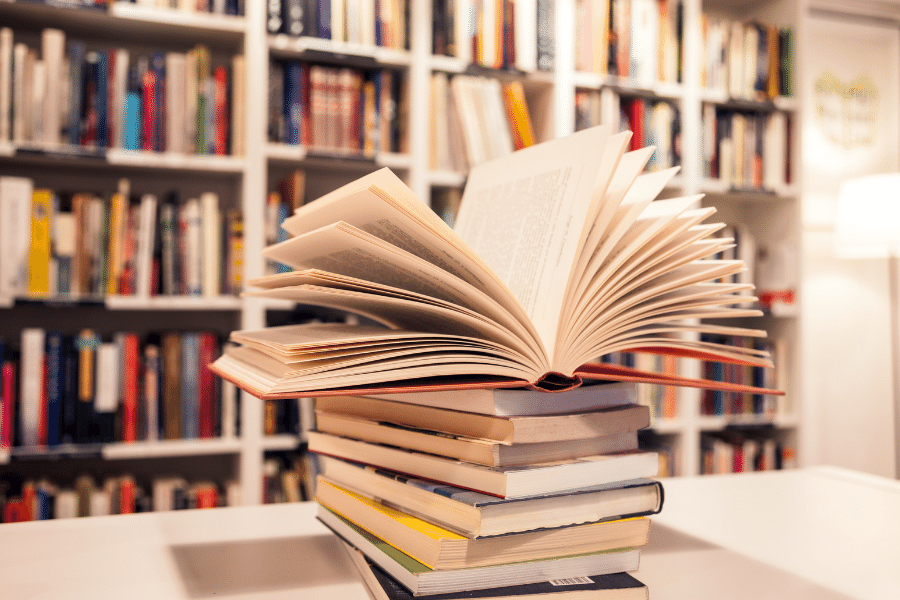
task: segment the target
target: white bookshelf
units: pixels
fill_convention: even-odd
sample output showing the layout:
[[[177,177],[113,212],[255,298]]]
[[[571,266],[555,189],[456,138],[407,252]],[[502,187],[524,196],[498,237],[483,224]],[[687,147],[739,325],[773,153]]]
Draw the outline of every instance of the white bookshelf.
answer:
[[[429,170],[429,83],[432,72],[467,73],[471,67],[457,58],[431,55],[431,2],[410,0],[410,51],[402,51],[266,33],[266,2],[246,2],[244,17],[189,13],[112,2],[109,11],[62,9],[22,2],[0,2],[0,20],[23,19],[73,31],[72,37],[83,39],[92,31],[125,46],[133,35],[139,43],[182,48],[205,41],[244,55],[246,63],[246,111],[243,122],[245,145],[244,156],[201,156],[109,150],[100,161],[76,156],[63,161],[37,156],[20,157],[14,144],[0,143],[0,170],[7,175],[23,163],[34,169],[57,164],[65,176],[101,169],[117,177],[135,173],[164,179],[170,173],[209,179],[230,188],[244,215],[244,281],[263,275],[264,213],[265,199],[278,169],[301,168],[307,170],[307,190],[349,179],[376,168],[389,167],[402,176],[417,195],[427,201],[433,188],[464,186],[465,172]],[[709,201],[722,206],[751,204],[764,216],[774,203],[789,209],[775,214],[793,214],[787,230],[796,232],[799,227],[796,206],[799,193],[799,118],[794,118],[794,182],[767,194],[736,196],[728,186],[701,176],[701,115],[703,103],[727,104],[731,100],[723,91],[700,88],[699,18],[704,9],[746,20],[760,18],[799,29],[806,7],[805,0],[776,0],[764,3],[729,0],[684,0],[685,35],[683,81],[636,87],[627,79],[575,71],[572,28],[576,14],[575,0],[555,1],[556,65],[552,72],[523,73],[477,69],[481,75],[521,79],[536,101],[532,116],[542,139],[563,136],[574,131],[574,96],[577,89],[595,89],[648,95],[676,103],[680,109],[682,171],[670,185],[672,194],[706,193]],[[300,146],[270,143],[267,138],[268,71],[270,59],[320,60],[324,55],[329,63],[400,70],[406,78],[407,153],[380,153],[372,160],[335,156],[319,156]],[[264,436],[262,403],[244,393],[241,400],[241,437],[232,439],[108,445],[103,451],[103,459],[181,457],[187,471],[194,456],[221,455],[232,461],[245,504],[260,500],[265,452],[297,450],[298,436]],[[159,297],[143,298],[111,296],[102,302],[110,312],[162,313],[189,312],[196,323],[205,322],[205,313],[228,313],[238,329],[265,327],[268,310],[290,310],[291,303],[239,297]],[[679,389],[677,418],[654,421],[653,431],[674,441],[681,474],[692,475],[699,471],[702,434],[734,424],[726,418],[700,416],[700,392]],[[800,407],[799,314],[780,314],[765,318],[778,334],[790,338],[793,354],[790,363],[790,406]],[[796,412],[766,422],[757,420],[743,425],[769,424],[794,445],[804,417]],[[800,114],[796,97],[774,99],[772,109]],[[12,298],[0,299],[0,308],[16,316]],[[0,451],[0,464],[12,460],[9,453]],[[765,215],[758,225],[766,231]]]

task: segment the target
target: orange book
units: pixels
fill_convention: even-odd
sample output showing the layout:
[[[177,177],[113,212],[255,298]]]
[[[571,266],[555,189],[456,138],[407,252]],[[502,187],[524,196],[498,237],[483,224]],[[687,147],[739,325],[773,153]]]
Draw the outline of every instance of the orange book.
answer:
[[[519,150],[535,143],[532,124],[522,84],[518,81],[513,81],[503,86],[505,105],[515,149]]]
[[[52,233],[52,217],[54,198],[53,192],[46,189],[35,189],[32,194],[31,229],[31,239],[28,258],[28,290],[30,295],[44,296],[50,294],[50,270]]]

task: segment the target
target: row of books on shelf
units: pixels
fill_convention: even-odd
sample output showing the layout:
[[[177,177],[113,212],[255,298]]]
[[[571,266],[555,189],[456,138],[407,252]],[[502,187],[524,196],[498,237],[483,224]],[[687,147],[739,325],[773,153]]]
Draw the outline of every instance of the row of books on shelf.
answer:
[[[214,508],[220,506],[235,506],[240,504],[240,490],[236,482],[228,481],[221,486],[209,481],[189,481],[181,477],[169,476],[155,478],[147,485],[142,485],[130,474],[103,477],[99,479],[89,474],[81,474],[69,483],[60,485],[44,478],[22,480],[8,475],[0,479],[0,522],[5,523],[53,519],[126,514],[154,511]]]
[[[766,100],[780,96],[794,96],[794,33],[792,27],[781,27],[769,23],[736,21],[704,14],[701,18],[702,65],[701,74],[701,85],[706,88],[725,91],[730,97],[753,100]]]
[[[528,72],[539,70],[553,70],[555,62],[554,54],[555,34],[552,26],[554,9],[552,0],[519,1],[465,0],[459,1],[435,0],[432,4],[432,48],[434,54],[456,57],[462,61],[488,68],[511,69]]]
[[[157,9],[168,9],[180,11],[187,13],[201,13],[235,15],[243,15],[245,0],[35,0],[40,3],[71,8],[106,9],[116,4],[128,4]]]
[[[28,326],[22,330],[18,348],[8,342],[0,346],[2,357],[2,386],[0,390],[0,447],[51,447],[63,444],[125,442],[222,437],[235,437],[238,426],[238,395],[233,385],[219,382],[206,367],[219,353],[219,341],[214,333],[203,331],[168,332],[141,337],[134,332],[119,332],[105,339],[89,328],[74,335]]]
[[[588,386],[554,395],[552,403],[543,393],[524,390],[470,390],[454,392],[413,392],[389,395],[317,397],[315,430],[309,433],[309,451],[318,454],[319,476],[315,491],[319,518],[351,547],[351,555],[371,585],[392,586],[414,595],[489,590],[504,596],[508,586],[551,588],[550,580],[576,578],[584,589],[612,584],[610,578],[642,586],[625,573],[637,568],[640,547],[647,543],[651,515],[662,509],[661,483],[648,478],[657,475],[658,455],[638,450],[637,431],[649,423],[649,409],[633,403],[636,388],[631,383]]]
[[[187,13],[201,13],[232,15],[245,15],[245,0],[81,0],[86,4],[95,5],[111,5],[115,2],[119,4],[131,4],[144,7],[175,10]]]
[[[336,42],[376,46],[399,50],[409,50],[409,35],[410,7],[409,0],[267,0],[266,24],[268,33],[319,38]]]
[[[637,385],[637,402],[649,408],[652,421],[663,419],[673,419],[679,417],[677,388],[670,386],[662,386],[642,383]],[[600,357],[599,362],[608,364],[621,365],[645,371],[649,370],[673,375],[677,373],[677,358],[673,356],[667,356],[644,353],[614,352]]]
[[[312,151],[331,154],[371,157],[380,152],[398,152],[405,151],[408,137],[404,128],[405,96],[405,81],[401,72],[388,69],[363,69],[319,65],[296,61],[272,61],[269,72],[269,141],[303,146]]]
[[[161,198],[152,193],[132,194],[129,180],[123,178],[114,192],[65,192],[35,187],[31,179],[20,177],[0,177],[0,235],[3,251],[0,261],[0,294],[9,297],[95,297],[117,295],[149,297],[161,294],[210,296],[238,293],[242,286],[243,268],[243,219],[240,210],[221,207],[217,192],[208,192],[184,200],[176,190]]]
[[[430,120],[431,134],[430,165],[435,170],[464,171],[471,167],[535,144],[535,134],[523,85],[518,80],[504,83],[489,77],[458,75],[451,77],[439,71],[431,76],[431,109]]]
[[[776,190],[790,184],[793,179],[792,148],[793,142],[791,114],[782,111],[758,112],[732,109],[704,103],[702,114],[702,135],[703,173],[705,177],[718,180],[728,187],[742,189]]]
[[[774,436],[773,432],[762,430],[739,430],[735,429],[715,434],[703,434],[701,441],[701,457],[700,474],[720,474],[794,468],[796,464],[795,450],[792,445]]]
[[[680,112],[676,104],[669,100],[621,94],[609,87],[601,90],[583,89],[575,91],[575,130],[578,131],[598,125],[617,115],[622,130],[631,131],[633,135],[630,142],[630,150],[651,146],[656,147],[646,167],[648,171],[660,170],[681,164],[681,121]]]
[[[733,344],[768,352],[776,365],[776,369],[762,369],[752,366],[709,362],[704,364],[704,377],[711,380],[745,384],[770,389],[786,389],[787,368],[785,362],[787,355],[786,340],[782,338],[768,339],[738,338],[708,334],[703,334],[700,341],[713,343],[726,341]],[[778,396],[763,394],[745,394],[715,390],[702,390],[700,409],[702,415],[750,416],[767,420],[788,414],[787,399],[783,396]]]
[[[576,7],[575,56],[576,70],[611,75],[629,79],[635,85],[648,87],[657,82],[680,82],[682,78],[684,18],[684,6],[682,0],[579,0]]]
[[[757,238],[752,228],[744,222],[727,223],[722,229],[722,235],[733,240],[733,245],[716,254],[717,258],[728,260],[741,260],[745,266],[745,270],[717,280],[721,282],[755,286],[756,304],[762,311],[779,316],[793,316],[797,305],[795,292],[798,282],[796,245],[791,239],[783,239]],[[776,341],[775,345],[785,342]]]
[[[317,460],[316,455],[304,452],[299,454],[292,452],[284,456],[269,456],[264,461],[263,466],[262,503],[269,504],[287,502],[296,502],[312,500],[315,495],[315,483],[318,472]]]
[[[47,28],[40,34],[40,49],[32,47],[25,41],[15,41],[12,29],[0,28],[0,143],[11,143],[20,148],[53,151],[80,148],[99,152],[109,148],[204,155],[243,154],[243,100],[245,80],[244,58],[240,55],[216,61],[208,47],[199,44],[187,52],[168,51],[136,52],[127,48],[94,48],[80,40],[67,40],[63,30]]]

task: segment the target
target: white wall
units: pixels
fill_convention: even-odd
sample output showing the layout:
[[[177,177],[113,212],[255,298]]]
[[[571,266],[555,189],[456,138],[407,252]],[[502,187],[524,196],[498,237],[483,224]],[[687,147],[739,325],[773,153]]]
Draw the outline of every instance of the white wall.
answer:
[[[848,19],[844,21],[813,12],[806,24],[808,33],[801,76],[803,112],[803,293],[801,298],[803,361],[803,406],[804,424],[801,451],[805,464],[831,464],[890,477],[895,477],[892,384],[890,354],[887,259],[852,260],[836,258],[833,247],[834,212],[840,180],[849,176],[896,171],[900,168],[900,106],[897,101],[900,90],[900,30],[895,22]],[[879,86],[878,111],[869,141],[829,139],[825,132],[836,123],[823,123],[815,92],[815,81],[826,71],[847,83],[862,75],[870,75]]]

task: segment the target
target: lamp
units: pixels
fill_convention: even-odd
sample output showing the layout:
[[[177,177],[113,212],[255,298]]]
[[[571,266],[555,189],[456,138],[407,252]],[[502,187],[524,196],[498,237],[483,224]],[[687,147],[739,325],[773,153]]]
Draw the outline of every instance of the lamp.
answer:
[[[900,324],[897,313],[900,308],[900,289],[898,285],[898,267],[900,263],[900,173],[892,173],[859,177],[846,180],[841,186],[835,228],[836,249],[838,256],[849,258],[887,258],[889,272],[891,360],[894,419],[895,475],[900,479],[900,365]]]

